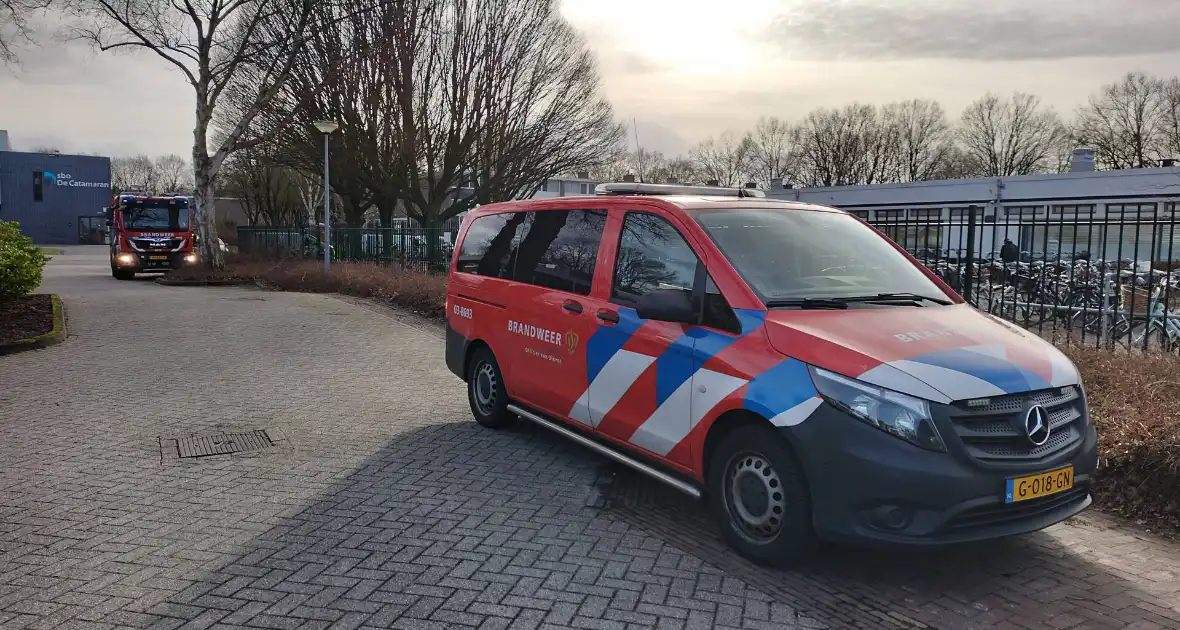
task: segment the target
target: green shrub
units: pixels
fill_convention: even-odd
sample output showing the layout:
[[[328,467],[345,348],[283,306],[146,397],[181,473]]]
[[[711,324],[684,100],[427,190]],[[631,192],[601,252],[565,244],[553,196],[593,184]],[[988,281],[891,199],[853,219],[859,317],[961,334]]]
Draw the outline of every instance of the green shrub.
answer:
[[[34,247],[30,238],[21,234],[18,223],[12,222],[0,221],[0,301],[13,299],[30,293],[38,288],[42,280],[43,269],[48,259],[39,248]]]

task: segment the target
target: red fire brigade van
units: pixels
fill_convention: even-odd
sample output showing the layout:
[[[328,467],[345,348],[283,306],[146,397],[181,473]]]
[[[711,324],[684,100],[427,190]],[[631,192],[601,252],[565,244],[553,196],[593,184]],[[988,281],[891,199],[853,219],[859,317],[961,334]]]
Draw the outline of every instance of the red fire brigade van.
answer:
[[[467,383],[471,411],[481,425],[496,428],[523,417],[696,497],[706,497],[730,545],[753,561],[783,566],[806,555],[820,538],[881,546],[932,546],[1020,534],[1050,526],[1088,507],[1097,444],[1077,369],[1056,347],[1021,328],[978,311],[901,248],[864,222],[835,208],[768,199],[754,190],[623,184],[600,184],[597,195],[493,204],[474,210],[462,224],[448,284],[446,362]]]
[[[130,194],[116,195],[108,212],[108,224],[111,228],[110,263],[112,277],[123,280],[132,279],[137,272],[166,271],[199,262],[199,255],[195,246],[195,231],[190,219],[189,198],[182,196],[150,196]]]

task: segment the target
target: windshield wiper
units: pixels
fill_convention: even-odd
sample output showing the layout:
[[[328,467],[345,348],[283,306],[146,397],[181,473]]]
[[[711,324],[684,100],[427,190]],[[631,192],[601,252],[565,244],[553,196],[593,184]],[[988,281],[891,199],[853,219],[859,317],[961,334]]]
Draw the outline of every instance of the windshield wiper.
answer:
[[[767,308],[774,308],[793,307],[803,309],[829,309],[840,310],[848,308],[848,302],[824,298],[796,298],[794,299],[773,299],[766,302]]]
[[[900,292],[894,293],[880,293],[873,295],[832,298],[830,299],[845,302],[866,302],[889,301],[913,301],[915,302],[926,301],[941,305],[951,305],[951,301],[944,299],[912,293]]]

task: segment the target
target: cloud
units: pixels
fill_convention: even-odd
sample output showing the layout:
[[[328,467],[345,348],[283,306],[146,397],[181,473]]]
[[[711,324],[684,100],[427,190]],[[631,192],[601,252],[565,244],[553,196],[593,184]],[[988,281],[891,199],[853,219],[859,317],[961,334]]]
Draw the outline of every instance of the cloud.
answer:
[[[633,53],[624,51],[619,53],[617,62],[620,69],[628,74],[642,75],[660,72],[663,68],[659,63],[646,57]]]
[[[1116,57],[1180,52],[1180,38],[1175,33],[1180,20],[1180,2],[1138,0],[946,0],[796,0],[771,21],[763,36],[782,47],[792,59],[954,59],[983,61],[1061,59],[1075,57]]]

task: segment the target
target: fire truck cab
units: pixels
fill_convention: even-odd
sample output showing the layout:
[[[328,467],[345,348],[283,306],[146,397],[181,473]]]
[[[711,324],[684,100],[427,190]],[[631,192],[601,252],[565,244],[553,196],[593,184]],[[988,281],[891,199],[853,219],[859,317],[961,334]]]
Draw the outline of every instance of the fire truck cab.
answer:
[[[136,273],[151,272],[163,272],[198,263],[199,259],[190,211],[190,198],[178,195],[153,196],[127,193],[115,196],[112,205],[108,210],[108,225],[111,229],[110,261],[112,277],[122,280],[133,279]]]

